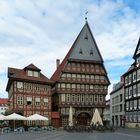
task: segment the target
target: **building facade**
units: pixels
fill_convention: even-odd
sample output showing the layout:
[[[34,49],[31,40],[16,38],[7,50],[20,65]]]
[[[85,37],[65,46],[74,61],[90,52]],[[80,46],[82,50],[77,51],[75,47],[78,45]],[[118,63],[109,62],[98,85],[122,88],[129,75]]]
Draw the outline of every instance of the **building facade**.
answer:
[[[111,111],[110,109],[111,116],[111,120],[113,125],[119,127],[123,127],[125,122],[124,121],[124,114],[125,116],[124,107],[124,82],[122,81],[114,85],[112,92],[110,94],[110,103],[111,109],[110,107]]]
[[[67,54],[50,79],[55,82],[55,84],[53,88],[52,105],[52,111],[56,113],[58,117],[58,118],[52,116],[52,121],[53,125],[59,124],[60,126],[64,126],[68,125],[68,121],[69,113],[70,106],[72,106],[73,112],[73,121],[74,125],[90,125],[90,124],[95,108],[98,108],[99,111],[101,116],[103,117],[103,113],[105,106],[105,98],[108,91],[109,80],[104,65],[102,57],[99,51],[98,47],[92,34],[89,26],[87,20],[84,26],[75,41]]]
[[[8,110],[8,99],[6,98],[0,98],[0,114],[3,114],[4,115],[6,110]]]
[[[103,119],[104,123],[106,126],[109,125],[110,125],[111,121],[110,108],[110,99],[108,100],[106,100],[106,104],[103,115]]]
[[[128,127],[140,127],[140,38],[139,40],[136,49],[133,56],[134,62],[130,67],[127,72],[123,75],[125,80],[124,88],[125,98],[125,109],[126,125]]]
[[[51,88],[52,82],[45,76],[41,73],[41,70],[34,65],[32,64],[31,64],[24,68],[25,69],[8,68],[8,81],[6,91],[8,92],[9,104],[9,110],[11,110],[14,112],[15,112],[24,116],[28,116],[32,115],[36,113],[47,117],[50,119],[51,119]],[[32,122],[27,122],[26,120],[27,124],[25,125],[34,125],[30,123]]]

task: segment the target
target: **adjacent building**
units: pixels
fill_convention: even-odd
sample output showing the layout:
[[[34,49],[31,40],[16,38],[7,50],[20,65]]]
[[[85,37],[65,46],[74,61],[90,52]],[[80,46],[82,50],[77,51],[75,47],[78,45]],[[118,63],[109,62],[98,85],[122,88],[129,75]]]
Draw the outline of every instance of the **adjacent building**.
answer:
[[[8,110],[8,99],[6,98],[0,98],[0,114],[3,114],[4,115],[6,110]]]
[[[124,86],[125,100],[125,110],[126,126],[129,127],[140,127],[140,38],[139,40],[136,49],[133,56],[134,62],[130,67],[127,72],[123,75],[125,80]]]
[[[110,108],[110,99],[108,99],[107,101],[106,99],[106,104],[103,115],[103,119],[104,123],[106,126],[109,125],[110,125],[111,121]]]
[[[45,76],[41,73],[41,69],[37,68],[35,65],[31,64],[22,69],[12,68],[8,68],[8,81],[6,91],[8,92],[9,104],[9,110],[11,110],[15,112],[24,116],[28,116],[32,115],[36,113],[47,117],[50,119],[51,119],[51,88],[52,82]],[[26,122],[28,123],[30,123],[26,125],[32,125],[31,122]]]
[[[84,26],[77,37],[69,51],[60,65],[58,59],[57,63],[58,61],[58,66],[56,70],[52,76],[51,79],[55,84],[53,88],[52,103],[52,125],[63,126],[68,125],[68,119],[70,106],[72,107],[73,111],[73,121],[74,125],[90,125],[90,124],[95,108],[98,108],[99,111],[101,116],[103,117],[103,112],[106,104],[105,99],[106,96],[108,91],[108,85],[110,84],[104,64],[103,60],[95,40],[92,34],[91,30],[87,21],[86,22]]]
[[[124,84],[123,80],[124,82],[123,77],[120,82],[114,85],[113,88],[112,92],[110,94],[110,99],[111,109],[110,107],[111,111],[110,109],[112,124],[115,126],[120,127],[124,127],[125,123],[125,121],[124,114],[125,116],[124,107]]]

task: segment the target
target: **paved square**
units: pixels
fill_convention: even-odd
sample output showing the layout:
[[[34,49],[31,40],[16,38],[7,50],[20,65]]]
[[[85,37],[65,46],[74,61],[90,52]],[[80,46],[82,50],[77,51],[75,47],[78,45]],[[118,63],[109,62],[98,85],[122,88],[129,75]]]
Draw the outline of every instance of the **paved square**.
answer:
[[[83,133],[79,133],[75,132],[71,133],[64,131],[60,131],[42,132],[25,132],[20,134],[18,133],[14,133],[4,134],[0,135],[0,140],[51,140],[49,139],[54,140],[140,140],[140,130],[132,129],[118,129],[117,131],[113,133],[111,132],[99,132],[95,131],[90,133],[85,132]]]

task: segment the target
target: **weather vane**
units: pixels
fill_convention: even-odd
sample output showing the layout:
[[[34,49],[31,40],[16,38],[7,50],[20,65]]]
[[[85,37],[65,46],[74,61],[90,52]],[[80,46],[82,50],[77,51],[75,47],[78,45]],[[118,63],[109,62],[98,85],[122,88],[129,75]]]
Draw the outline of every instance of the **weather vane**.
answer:
[[[85,21],[87,21],[87,16],[88,12],[86,8],[85,17]]]

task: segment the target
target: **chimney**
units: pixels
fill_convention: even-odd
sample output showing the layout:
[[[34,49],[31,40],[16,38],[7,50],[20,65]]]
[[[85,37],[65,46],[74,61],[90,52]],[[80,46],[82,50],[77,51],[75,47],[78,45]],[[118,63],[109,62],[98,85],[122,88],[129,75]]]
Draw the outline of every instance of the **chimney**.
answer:
[[[60,64],[60,59],[56,59],[56,67],[57,69]]]

